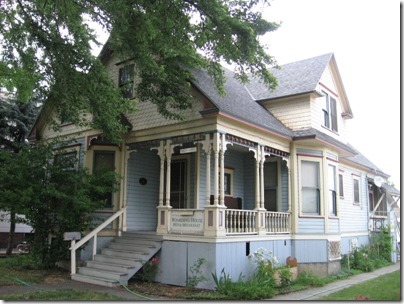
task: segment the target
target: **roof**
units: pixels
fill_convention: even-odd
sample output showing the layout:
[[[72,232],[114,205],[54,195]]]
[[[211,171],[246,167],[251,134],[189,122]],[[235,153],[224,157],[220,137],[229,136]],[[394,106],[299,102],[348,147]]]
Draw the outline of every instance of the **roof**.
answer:
[[[256,101],[251,95],[243,84],[234,77],[234,73],[230,70],[224,69],[226,80],[224,86],[226,93],[223,97],[218,93],[212,79],[207,72],[200,70],[194,70],[193,73],[194,77],[193,84],[216,106],[219,111],[230,115],[234,117],[253,124],[266,129],[289,139],[292,139],[293,132],[282,123],[271,113],[258,103]]]
[[[351,147],[351,146],[340,141],[318,130],[313,128],[309,128],[309,129],[298,130],[294,132],[293,140],[314,139],[324,142],[325,142],[339,149],[341,149],[347,152],[352,155],[356,154],[356,150]]]
[[[355,152],[355,155],[350,157],[346,157],[347,160],[362,166],[366,167],[375,173],[375,175],[382,175],[388,179],[389,175],[385,173],[378,167],[350,144],[348,144],[351,149]]]
[[[257,101],[296,95],[312,92],[315,90],[328,64],[333,56],[332,52],[323,55],[283,65],[278,69],[273,67],[270,71],[276,78],[278,82],[277,88],[273,91],[269,91],[265,84],[257,79],[253,79],[247,86],[248,89]]]

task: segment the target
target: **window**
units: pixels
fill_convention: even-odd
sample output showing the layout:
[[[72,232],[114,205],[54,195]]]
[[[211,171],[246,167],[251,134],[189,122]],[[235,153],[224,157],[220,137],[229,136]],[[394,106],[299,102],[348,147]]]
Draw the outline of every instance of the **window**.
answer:
[[[67,152],[59,153],[55,155],[54,160],[55,164],[59,166],[64,170],[77,170],[77,165],[78,161],[77,156],[77,151],[70,151],[72,152]]]
[[[277,198],[278,176],[278,162],[266,162],[264,165],[264,206],[266,210],[271,211],[277,211]]]
[[[187,159],[179,159],[171,161],[171,184],[170,201],[170,205],[174,208],[178,209],[182,209],[187,208]]]
[[[337,106],[336,99],[335,99],[325,92],[323,91],[321,92],[324,94],[323,101],[324,99],[323,108],[324,122],[324,126],[336,132],[338,131],[337,112]]]
[[[319,163],[311,161],[301,161],[301,180],[302,190],[301,188],[302,196],[302,213],[310,215],[320,215],[320,185],[319,178],[320,174],[319,169]]]
[[[337,215],[337,209],[336,190],[336,181],[335,174],[336,170],[335,166],[329,165],[328,168],[328,175],[329,195],[329,214],[335,216]]]
[[[344,196],[344,191],[343,178],[343,174],[339,174],[339,195],[342,199]]]
[[[224,194],[227,195],[232,196],[233,194],[233,170],[231,169],[225,169],[224,176]]]
[[[353,176],[353,190],[354,202],[352,203],[359,205],[360,203],[360,196],[359,181],[359,177],[355,176]]]
[[[119,69],[119,88],[121,89],[122,95],[125,98],[129,99],[133,97],[133,90],[134,70],[134,66],[133,64],[125,66]]]
[[[93,166],[93,174],[100,174],[108,172],[115,172],[115,151],[106,151],[96,150],[94,151]],[[113,208],[113,185],[111,185],[111,191],[99,197],[99,199],[105,201],[105,208]]]

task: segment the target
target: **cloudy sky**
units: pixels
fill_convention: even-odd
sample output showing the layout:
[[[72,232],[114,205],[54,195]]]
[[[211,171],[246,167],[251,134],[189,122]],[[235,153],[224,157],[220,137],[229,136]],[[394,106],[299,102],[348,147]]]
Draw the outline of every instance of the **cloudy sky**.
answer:
[[[334,53],[342,79],[354,116],[348,123],[348,127],[351,131],[348,141],[377,166],[391,176],[396,188],[400,189],[400,142],[401,138],[400,119],[400,1],[396,0],[383,1],[365,0],[271,0],[271,6],[263,12],[267,20],[281,22],[281,27],[276,31],[267,35],[265,39],[269,47],[268,52],[277,59],[279,65],[332,52]]]

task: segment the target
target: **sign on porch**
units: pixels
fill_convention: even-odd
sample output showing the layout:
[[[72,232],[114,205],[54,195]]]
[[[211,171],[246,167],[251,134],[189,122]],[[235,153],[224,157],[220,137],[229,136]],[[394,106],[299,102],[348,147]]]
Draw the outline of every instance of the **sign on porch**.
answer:
[[[191,148],[186,148],[180,149],[180,154],[194,153],[198,150],[197,149],[196,147],[189,147]]]
[[[203,211],[199,212],[200,211],[192,211],[188,213],[181,211],[171,211],[171,231],[174,232],[187,234],[185,233],[198,234],[203,234],[204,230],[204,215]]]

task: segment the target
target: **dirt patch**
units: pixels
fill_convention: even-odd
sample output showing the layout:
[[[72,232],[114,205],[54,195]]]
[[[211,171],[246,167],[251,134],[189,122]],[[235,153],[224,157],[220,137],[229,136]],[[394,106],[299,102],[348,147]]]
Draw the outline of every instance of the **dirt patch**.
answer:
[[[199,289],[191,289],[184,287],[165,284],[152,282],[146,282],[139,280],[130,280],[128,284],[128,288],[141,294],[148,295],[158,296],[168,298],[179,299],[183,299],[188,297],[192,295],[194,297],[198,295],[204,296],[210,293],[215,293],[211,290]]]

